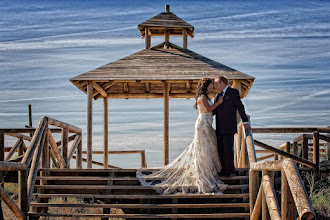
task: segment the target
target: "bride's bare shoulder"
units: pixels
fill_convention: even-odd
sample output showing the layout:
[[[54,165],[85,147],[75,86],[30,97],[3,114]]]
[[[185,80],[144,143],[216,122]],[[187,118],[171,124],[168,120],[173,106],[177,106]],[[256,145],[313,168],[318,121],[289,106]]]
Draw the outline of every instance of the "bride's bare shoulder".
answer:
[[[206,96],[204,94],[200,95],[197,99],[197,103],[200,104],[201,104],[204,99],[206,99]]]

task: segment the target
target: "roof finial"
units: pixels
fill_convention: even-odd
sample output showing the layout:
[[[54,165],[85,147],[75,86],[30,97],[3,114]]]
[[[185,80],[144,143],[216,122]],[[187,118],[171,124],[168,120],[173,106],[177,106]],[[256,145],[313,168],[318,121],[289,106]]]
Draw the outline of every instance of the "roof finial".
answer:
[[[170,5],[165,5],[165,11],[166,13],[170,13]]]

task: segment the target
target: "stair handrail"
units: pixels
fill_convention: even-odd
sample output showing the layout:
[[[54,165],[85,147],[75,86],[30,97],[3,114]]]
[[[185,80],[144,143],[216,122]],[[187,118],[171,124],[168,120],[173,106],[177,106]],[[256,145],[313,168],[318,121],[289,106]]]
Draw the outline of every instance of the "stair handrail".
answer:
[[[246,142],[246,146],[249,160],[249,183],[250,205],[250,216],[252,220],[258,220],[262,212],[263,217],[269,214],[271,219],[289,219],[286,215],[292,215],[293,218],[295,214],[292,210],[291,214],[288,209],[288,203],[291,198],[294,205],[298,212],[300,219],[315,219],[315,214],[301,178],[296,165],[294,161],[290,158],[274,161],[258,162],[255,149],[252,130],[246,130],[243,128],[243,134],[242,136]],[[281,171],[282,177],[281,196],[282,194],[281,203],[281,209],[279,206],[275,195],[272,173],[274,171]],[[262,180],[259,186],[259,171],[262,171]],[[250,125],[252,124],[248,116]],[[237,125],[239,126],[244,126],[241,124]]]

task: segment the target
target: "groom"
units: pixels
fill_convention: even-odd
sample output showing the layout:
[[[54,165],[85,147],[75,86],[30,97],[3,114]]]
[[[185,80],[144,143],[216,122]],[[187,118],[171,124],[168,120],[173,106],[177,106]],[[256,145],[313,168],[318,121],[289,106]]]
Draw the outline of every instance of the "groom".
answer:
[[[240,99],[239,91],[235,89],[228,86],[228,79],[222,76],[218,76],[215,80],[214,86],[219,92],[216,96],[214,102],[218,101],[219,97],[223,96],[223,101],[213,112],[216,116],[216,132],[217,140],[218,152],[220,159],[222,168],[221,175],[228,176],[235,176],[234,159],[234,154],[233,150],[234,142],[234,136],[237,131],[237,117],[236,113],[237,109],[244,123],[245,129],[251,129],[245,111],[244,107]]]

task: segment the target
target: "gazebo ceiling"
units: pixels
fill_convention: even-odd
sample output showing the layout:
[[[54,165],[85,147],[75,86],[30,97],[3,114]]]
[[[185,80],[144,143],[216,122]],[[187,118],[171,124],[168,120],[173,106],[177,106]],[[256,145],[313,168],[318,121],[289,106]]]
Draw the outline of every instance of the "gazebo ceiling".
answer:
[[[174,44],[169,43],[170,49],[164,49],[164,42],[149,49],[145,49],[131,55],[72,78],[70,81],[80,89],[87,94],[87,81],[93,81],[93,95],[94,99],[106,97],[111,98],[163,98],[164,84],[165,81],[170,83],[170,98],[193,98],[195,95],[195,91],[199,80],[204,77],[214,78],[220,75],[225,76],[229,79],[230,85],[235,80],[240,83],[240,90],[242,98],[246,96],[255,78],[205,57],[187,49],[184,49]]]

